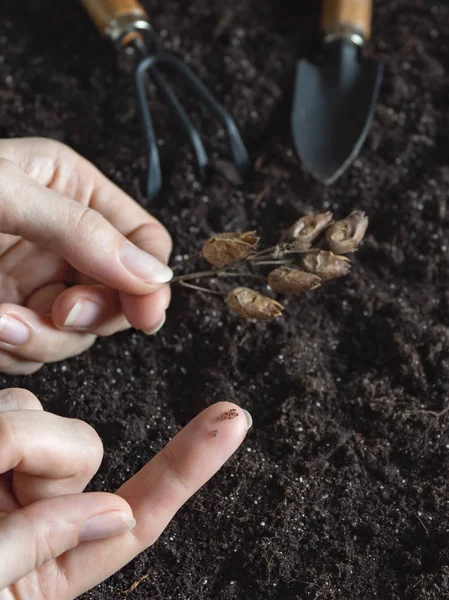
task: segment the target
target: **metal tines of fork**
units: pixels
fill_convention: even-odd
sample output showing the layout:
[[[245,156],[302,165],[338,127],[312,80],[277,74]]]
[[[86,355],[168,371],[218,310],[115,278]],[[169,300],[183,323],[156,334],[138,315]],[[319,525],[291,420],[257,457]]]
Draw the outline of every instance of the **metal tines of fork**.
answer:
[[[162,71],[176,73],[180,79],[211,115],[221,123],[227,134],[233,162],[243,176],[249,169],[249,157],[245,146],[234,120],[208,89],[183,61],[168,53],[153,50],[153,32],[148,16],[142,6],[135,0],[81,0],[100,33],[113,42],[117,49],[132,47],[139,59],[136,67],[135,78],[136,93],[147,146],[148,164],[146,190],[146,196],[150,202],[156,197],[162,186],[162,176],[157,141],[148,100],[148,76],[151,80],[162,98],[172,112],[177,123],[186,136],[195,156],[198,174],[201,179],[205,179],[209,162],[208,156],[201,137]]]

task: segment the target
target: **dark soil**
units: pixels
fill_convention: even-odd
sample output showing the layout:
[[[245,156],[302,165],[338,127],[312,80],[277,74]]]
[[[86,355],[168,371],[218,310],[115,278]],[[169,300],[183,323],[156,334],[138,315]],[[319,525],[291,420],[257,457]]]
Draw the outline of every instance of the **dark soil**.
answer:
[[[300,215],[331,208],[340,217],[357,208],[367,211],[372,223],[351,275],[299,299],[286,300],[286,318],[269,324],[246,323],[225,312],[218,300],[176,289],[165,329],[153,340],[135,331],[99,341],[91,351],[71,361],[46,367],[32,378],[2,378],[3,385],[28,387],[40,397],[48,410],[85,419],[97,429],[105,443],[105,460],[93,487],[113,489],[143,465],[177,430],[207,405],[221,399],[233,400],[253,413],[254,427],[244,445],[215,478],[180,513],[157,544],[114,577],[83,597],[87,600],[113,600],[142,575],[150,575],[130,597],[157,600],[224,599],[419,600],[449,598],[449,412],[443,413],[449,402],[449,112],[449,4],[443,0],[378,0],[375,4],[373,41],[368,51],[386,60],[386,72],[372,130],[358,160],[338,183],[327,189],[305,174],[292,151],[289,119],[295,59],[318,50],[316,2],[301,2],[293,14],[287,1],[231,0],[224,2],[170,0],[146,2],[165,47],[186,58],[236,117],[258,168],[238,190],[218,174],[204,187],[195,181],[189,152],[161,104],[152,103],[160,139],[166,187],[152,209],[175,237],[175,255],[193,252],[214,231],[256,228],[269,244]],[[145,203],[139,191],[146,160],[129,75],[118,69],[113,51],[98,36],[75,0],[2,0],[0,11],[0,136],[46,135],[73,145],[126,190]],[[211,124],[203,128],[214,151],[221,149],[220,134]]]

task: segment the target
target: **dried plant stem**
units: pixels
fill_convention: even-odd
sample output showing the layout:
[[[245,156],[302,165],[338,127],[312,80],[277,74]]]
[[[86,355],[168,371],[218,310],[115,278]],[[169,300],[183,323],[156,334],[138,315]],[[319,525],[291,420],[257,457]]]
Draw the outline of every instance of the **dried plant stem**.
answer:
[[[253,266],[265,266],[274,265],[278,266],[287,265],[292,263],[292,261],[281,259],[273,259],[271,260],[262,260],[252,263]]]
[[[247,259],[248,262],[251,262],[260,258],[270,256],[274,258],[278,258],[284,250],[284,246],[287,244],[279,244],[266,249],[265,249],[249,256]]]
[[[176,273],[170,282],[203,293],[226,297],[226,305],[234,313],[243,318],[254,318],[264,320],[271,320],[282,315],[284,307],[273,298],[241,284],[225,292],[196,284],[207,278],[210,284],[216,284],[218,280],[228,278],[253,279],[275,294],[298,294],[318,288],[325,282],[348,274],[352,263],[346,254],[355,252],[365,233],[369,221],[362,211],[354,211],[345,219],[334,222],[332,212],[325,213],[302,217],[289,229],[286,236],[277,245],[257,251],[260,238],[255,231],[217,233],[206,241],[200,251],[184,258],[171,268]],[[182,273],[182,265],[199,258],[210,265],[208,269],[196,272]],[[260,274],[254,271],[261,267]]]
[[[176,283],[181,283],[190,280],[198,279],[208,277],[215,277],[219,275],[220,269],[203,271],[182,275],[176,276],[172,278],[170,282],[171,284]]]
[[[261,276],[253,273],[247,272],[234,272],[226,270],[217,269],[217,270],[206,271],[200,272],[177,276],[172,279],[170,283],[178,283],[184,285],[187,281],[206,278],[217,278],[238,277],[251,278],[266,282],[266,277]]]
[[[259,252],[252,254],[245,259],[241,261],[239,265],[235,265],[217,268],[213,270],[188,274],[176,276],[171,280],[171,283],[178,283],[192,279],[208,277],[221,277],[231,275],[231,271],[238,266],[246,265],[253,266],[263,266],[276,265],[278,266],[291,264],[291,261],[281,258],[286,254],[303,254],[309,250],[292,250],[288,248],[289,244],[279,244],[276,246],[271,247]],[[171,268],[174,271],[181,268],[184,264],[201,256],[201,252],[189,256],[176,265]],[[243,272],[242,275],[247,276],[249,273]]]
[[[185,282],[186,281],[183,281],[179,282],[181,286],[185,287],[204,293],[215,295],[223,296],[223,297],[227,296],[227,293],[220,292],[215,290],[211,290],[211,289]]]

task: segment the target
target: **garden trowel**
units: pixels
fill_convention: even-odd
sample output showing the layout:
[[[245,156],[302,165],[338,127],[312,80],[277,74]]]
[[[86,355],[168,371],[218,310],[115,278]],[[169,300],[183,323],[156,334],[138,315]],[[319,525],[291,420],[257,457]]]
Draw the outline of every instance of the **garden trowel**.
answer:
[[[321,19],[324,35],[325,59],[317,65],[305,60],[298,61],[292,115],[292,131],[295,147],[305,167],[317,178],[326,184],[334,182],[347,168],[359,152],[369,130],[382,78],[383,68],[382,63],[362,57],[363,46],[370,34],[372,0],[324,0]]]

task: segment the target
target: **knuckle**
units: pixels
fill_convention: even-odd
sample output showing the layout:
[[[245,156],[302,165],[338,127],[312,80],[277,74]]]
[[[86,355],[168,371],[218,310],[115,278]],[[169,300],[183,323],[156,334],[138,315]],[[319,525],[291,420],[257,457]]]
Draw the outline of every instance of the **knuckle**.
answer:
[[[94,210],[87,207],[83,207],[78,203],[73,203],[70,208],[69,221],[70,225],[74,228],[75,235],[84,241],[90,243],[100,233],[104,226],[104,219]]]
[[[11,233],[14,233],[17,217],[16,208],[13,200],[16,195],[17,177],[17,172],[18,168],[14,163],[7,159],[0,157],[0,221],[5,230]]]
[[[65,159],[72,155],[76,154],[72,148],[63,142],[49,138],[33,137],[35,138],[29,138],[29,144],[34,155],[44,155],[48,157],[53,161],[56,159],[61,158]]]
[[[191,487],[185,475],[184,462],[184,457],[173,449],[173,445],[169,442],[162,451],[162,455],[166,468],[166,473],[172,480],[175,486],[183,488],[190,495],[190,491]]]
[[[37,597],[33,596],[33,600],[50,600],[50,597],[56,600],[62,598],[67,598],[68,591],[71,587],[66,569],[56,561],[49,561],[41,568],[36,573],[37,582],[34,585],[33,591],[36,589]],[[29,599],[29,596],[24,596],[23,600]],[[49,597],[49,590],[52,590],[51,595]]]
[[[16,437],[14,429],[10,419],[7,413],[0,413],[0,446],[2,449],[2,467],[6,467],[7,472],[8,471],[16,466],[20,460],[19,449],[17,448]]]
[[[35,563],[37,568],[49,561],[58,554],[53,533],[48,527],[46,523],[42,523],[39,528],[39,533],[36,537],[35,552]]]
[[[37,569],[59,555],[65,550],[74,547],[77,542],[77,530],[75,526],[71,525],[61,528],[55,525],[51,518],[49,520],[48,515],[42,514],[41,510],[37,509],[36,511],[32,511],[28,514],[21,514],[23,521],[21,525],[24,531],[34,532],[35,535],[30,538],[29,550],[32,554],[30,559]],[[18,517],[18,512],[14,514]]]
[[[151,229],[152,229],[153,233],[157,233],[160,238],[161,236],[161,241],[162,245],[167,246],[171,251],[173,243],[171,236],[166,228],[157,220],[155,219],[148,224]]]
[[[167,248],[168,255],[170,255],[173,249],[173,241],[171,236],[166,228],[160,224],[159,225],[161,231],[161,235],[163,239],[162,241],[163,245]]]
[[[14,445],[14,435],[10,420],[6,413],[0,413],[0,437],[2,449],[8,448]]]
[[[168,259],[172,251],[173,245],[172,239],[167,229],[158,221],[151,217],[151,220],[142,224],[136,229],[132,233],[129,238],[134,244],[152,253],[159,259],[164,261]]]
[[[80,455],[82,457],[80,467],[78,471],[81,476],[90,476],[95,473],[96,473],[102,461],[104,449],[102,441],[95,429],[87,423],[81,420],[75,419],[71,419],[71,425],[80,442],[80,446],[81,450]]]

